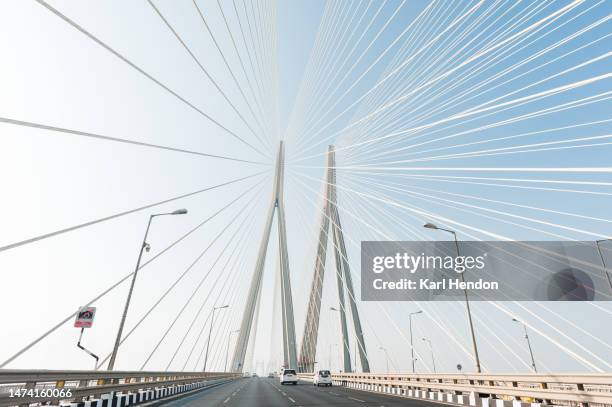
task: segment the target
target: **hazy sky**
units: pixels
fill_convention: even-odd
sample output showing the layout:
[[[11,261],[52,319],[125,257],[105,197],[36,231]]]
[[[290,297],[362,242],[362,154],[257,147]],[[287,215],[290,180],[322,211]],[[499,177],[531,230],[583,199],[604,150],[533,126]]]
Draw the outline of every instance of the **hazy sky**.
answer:
[[[0,247],[16,242],[248,176],[242,181],[0,253],[1,362],[132,271],[149,214],[187,208],[188,215],[156,218],[150,231],[148,260],[229,203],[239,199],[140,271],[126,326],[127,333],[182,273],[189,271],[121,347],[116,369],[135,369],[150,369],[201,369],[211,306],[229,304],[216,320],[209,367],[223,370],[230,331],[238,328],[271,192],[274,155],[281,136],[287,140],[286,210],[297,337],[301,339],[306,301],[311,283],[327,144],[338,145],[339,203],[356,290],[359,286],[359,243],[363,240],[430,240],[448,237],[420,228],[425,221],[436,220],[459,231],[461,239],[594,240],[611,236],[610,118],[610,26],[604,1],[492,2],[471,11],[479,2],[373,1],[334,2],[289,0],[248,2],[220,0],[231,34],[215,0],[196,1],[230,68],[229,72],[192,1],[157,0],[154,4],[197,58],[202,70],[147,1],[49,1],[51,5],[155,79],[157,84],[34,0],[0,2],[0,117],[251,161],[242,162],[134,145],[0,122]],[[510,320],[514,315],[527,322],[540,371],[611,371],[612,308],[609,303],[499,303],[473,305],[482,363],[489,372],[529,371],[528,353],[520,326]],[[407,312],[423,309],[414,326],[419,372],[433,369],[424,336],[433,342],[437,371],[472,370],[470,342],[463,303],[364,303],[359,304],[372,370],[387,369],[382,346],[392,354],[391,369],[408,372],[410,364]],[[78,330],[69,322],[6,367],[11,368],[91,368],[93,360],[77,348]],[[276,365],[279,314],[273,319],[273,291],[278,249],[276,231],[271,236],[253,360]],[[128,286],[124,283],[99,300],[95,326],[84,334],[84,345],[104,358],[111,350]],[[338,305],[333,257],[329,256],[323,295],[318,363],[338,369],[339,319],[328,307]],[[236,108],[236,112],[210,80],[212,77]],[[608,170],[572,172],[581,166]]]

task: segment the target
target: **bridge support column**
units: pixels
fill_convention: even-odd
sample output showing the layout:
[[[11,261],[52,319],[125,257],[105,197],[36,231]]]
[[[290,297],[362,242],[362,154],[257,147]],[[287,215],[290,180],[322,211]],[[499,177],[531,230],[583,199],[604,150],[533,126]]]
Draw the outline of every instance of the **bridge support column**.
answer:
[[[314,367],[318,335],[321,299],[324,278],[328,239],[329,222],[330,216],[329,193],[329,182],[325,188],[324,205],[324,209],[322,215],[315,264],[315,269],[308,303],[306,319],[302,339],[299,361],[299,370],[302,372],[314,372]],[[328,165],[328,179],[331,179],[329,174],[331,170]]]
[[[338,289],[339,305],[343,350],[344,372],[352,372],[349,347],[349,338],[346,319],[346,310],[344,298],[345,288],[347,293],[359,355],[363,372],[370,371],[358,309],[356,303],[352,280],[340,218],[337,206],[335,155],[334,146],[329,146],[327,158],[327,172],[323,214],[319,236],[319,243],[315,265],[315,271],[307,310],[307,314],[302,341],[300,357],[300,371],[313,371],[316,352],[323,280],[324,276],[329,224],[331,219],[331,231],[333,237]]]
[[[346,373],[352,372],[349,342],[349,337],[346,319],[346,308],[344,294],[345,289],[344,286],[345,277],[344,272],[344,263],[341,252],[339,250],[340,237],[337,235],[342,232],[335,226],[336,220],[332,210],[332,224],[334,247],[335,258],[337,273],[338,305],[339,303],[338,311],[340,315],[340,320],[343,355],[343,371]]]
[[[330,159],[331,177],[331,213],[335,252],[336,259],[336,264],[342,267],[337,271],[342,277],[346,286],[355,335],[361,364],[363,372],[370,372],[369,363],[367,356],[361,323],[355,297],[344,237],[337,205],[336,175],[335,164],[335,152],[333,146],[330,146]],[[349,370],[350,368],[350,356],[344,360],[349,360]]]
[[[284,145],[281,141],[278,151],[272,200],[269,208],[252,279],[232,360],[231,371],[240,373],[244,368],[244,363],[255,312],[261,291],[265,261],[273,219],[276,210],[278,213],[279,254],[280,268],[283,339],[284,367],[297,368],[297,357],[293,306],[292,301],[288,255],[283,196],[284,170]]]

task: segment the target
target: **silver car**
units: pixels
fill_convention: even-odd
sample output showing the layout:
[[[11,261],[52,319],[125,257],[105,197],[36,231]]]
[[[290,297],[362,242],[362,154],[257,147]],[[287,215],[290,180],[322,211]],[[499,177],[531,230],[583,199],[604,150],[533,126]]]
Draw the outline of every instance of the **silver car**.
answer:
[[[319,370],[319,371],[315,373],[313,380],[313,385],[316,386],[332,386],[332,379],[331,374],[329,370]]]

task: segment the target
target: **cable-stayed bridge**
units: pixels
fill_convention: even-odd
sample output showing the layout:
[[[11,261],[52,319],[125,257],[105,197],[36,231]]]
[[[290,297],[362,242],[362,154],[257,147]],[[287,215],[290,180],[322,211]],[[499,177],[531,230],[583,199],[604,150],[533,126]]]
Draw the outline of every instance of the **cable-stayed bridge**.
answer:
[[[475,405],[612,405],[612,283],[610,127],[610,12],[606,1],[455,2],[363,1],[294,2],[197,0],[94,4],[36,0],[0,6],[7,61],[3,64],[0,124],[4,184],[0,268],[5,271],[1,306],[4,318],[0,362],[0,405],[25,405],[42,402],[103,406],[154,403],[206,405],[402,405],[436,403]],[[597,274],[589,301],[524,301],[517,295],[484,302],[469,289],[451,301],[372,301],[364,294],[362,241],[447,241],[458,254],[481,241],[576,241],[585,255],[571,264]],[[313,372],[330,369],[334,387],[312,387]],[[96,306],[93,327],[76,329],[74,320]],[[296,370],[299,386],[281,386],[278,377],[284,369]],[[518,257],[499,260],[505,273],[519,273]]]

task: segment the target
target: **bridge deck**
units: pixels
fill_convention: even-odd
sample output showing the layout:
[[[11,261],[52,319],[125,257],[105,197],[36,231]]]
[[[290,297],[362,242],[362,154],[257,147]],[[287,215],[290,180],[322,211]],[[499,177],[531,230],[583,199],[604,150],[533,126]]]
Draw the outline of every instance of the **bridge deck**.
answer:
[[[443,405],[421,400],[401,398],[388,395],[365,392],[338,387],[314,387],[311,383],[302,381],[296,385],[280,385],[278,379],[256,378],[240,380],[207,390],[163,404],[164,406],[175,407],[197,407],[202,406],[221,407],[241,407],[322,406],[383,406],[387,407],[402,406],[434,406],[438,407]]]

